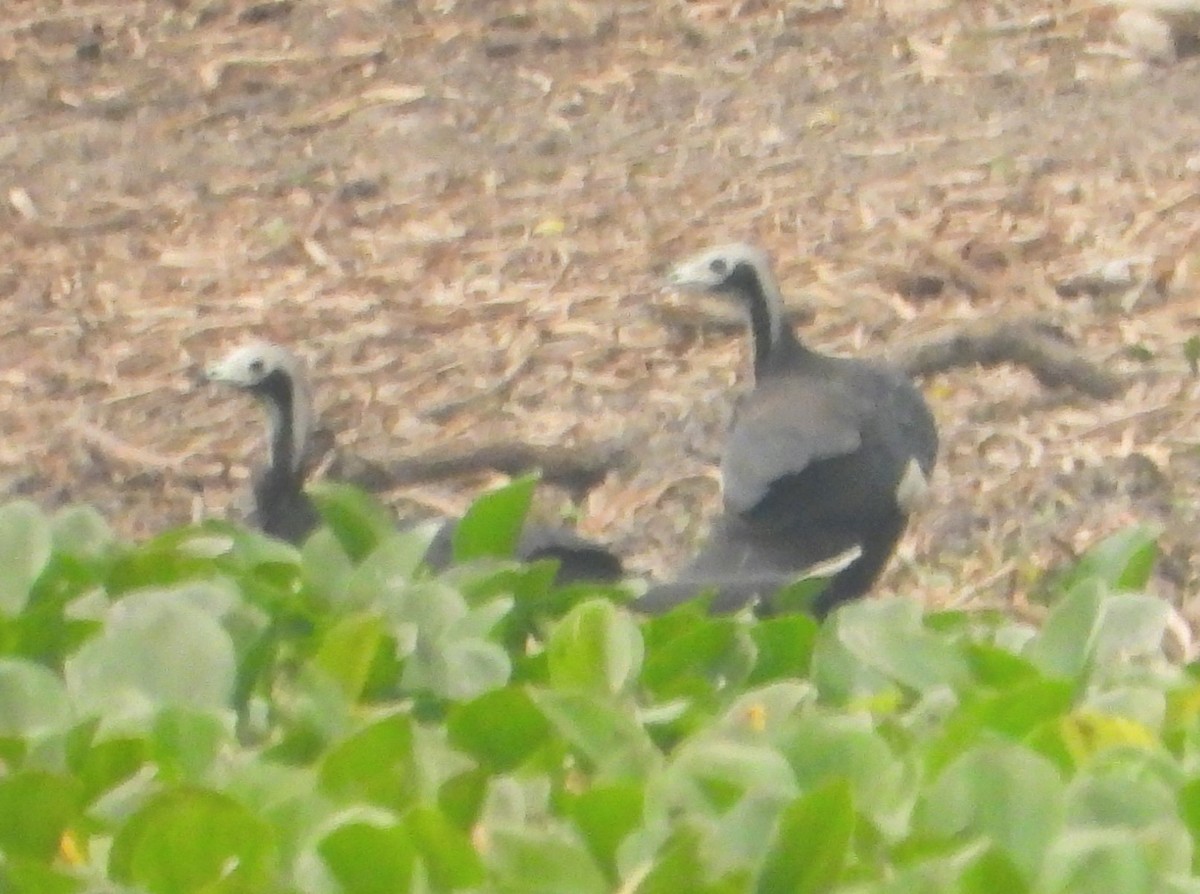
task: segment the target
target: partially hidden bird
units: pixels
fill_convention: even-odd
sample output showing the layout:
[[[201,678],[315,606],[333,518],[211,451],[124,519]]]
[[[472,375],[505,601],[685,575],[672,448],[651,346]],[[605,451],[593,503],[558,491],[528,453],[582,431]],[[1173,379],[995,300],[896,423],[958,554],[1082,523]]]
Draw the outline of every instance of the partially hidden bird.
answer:
[[[300,544],[321,522],[313,500],[305,491],[308,447],[315,421],[311,389],[303,363],[292,351],[278,344],[256,340],[236,348],[206,370],[206,381],[229,386],[255,396],[267,413],[268,451],[266,464],[254,471],[251,488],[251,508],[246,521],[270,536]],[[566,584],[581,581],[613,582],[623,577],[623,563],[611,550],[563,527],[526,523],[517,548],[517,557],[526,561],[555,558],[559,564],[555,583]],[[451,564],[453,535],[458,519],[448,519],[440,526],[425,556],[426,564],[438,571]]]

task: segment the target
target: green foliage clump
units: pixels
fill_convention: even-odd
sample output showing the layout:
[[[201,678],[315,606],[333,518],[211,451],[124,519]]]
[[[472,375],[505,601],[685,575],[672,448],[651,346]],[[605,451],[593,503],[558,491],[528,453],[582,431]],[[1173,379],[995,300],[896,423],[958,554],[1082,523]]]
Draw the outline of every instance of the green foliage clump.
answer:
[[[514,894],[733,892],[1144,894],[1200,892],[1195,876],[1200,828],[1200,675],[1163,658],[1166,606],[1142,593],[1154,559],[1153,536],[1136,530],[1104,543],[1062,580],[1041,630],[999,614],[922,611],[913,601],[871,600],[847,606],[821,626],[805,616],[711,618],[692,605],[649,620],[632,615],[619,588],[552,586],[553,568],[508,560],[533,483],[522,481],[483,499],[455,534],[456,567],[434,577],[420,563],[432,531],[397,532],[371,502],[353,490],[331,489],[319,498],[326,525],[298,549],[221,522],[179,529],[137,546],[117,542],[94,511],[73,508],[50,515],[23,501],[0,508],[0,891],[45,894],[88,892],[333,894],[339,892],[457,891]]]

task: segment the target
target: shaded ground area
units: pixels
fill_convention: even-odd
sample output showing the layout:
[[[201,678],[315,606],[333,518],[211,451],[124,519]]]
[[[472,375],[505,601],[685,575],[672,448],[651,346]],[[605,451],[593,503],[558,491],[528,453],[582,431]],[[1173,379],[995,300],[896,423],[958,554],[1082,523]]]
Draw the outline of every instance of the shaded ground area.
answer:
[[[911,530],[883,588],[920,592],[932,603],[1022,600],[1036,577],[1107,532],[1140,519],[1165,525],[1163,582],[1177,598],[1197,592],[1196,528],[1200,490],[1200,405],[1183,346],[1200,332],[1195,265],[1200,231],[1200,73],[1194,60],[1133,76],[1106,45],[1105,25],[1076,2],[970,2],[913,12],[916,2],[572,2],[568,0],[365,0],[13,2],[0,9],[0,300],[0,478],[7,493],[94,503],[130,536],[226,509],[260,437],[253,408],[194,386],[195,369],[250,334],[295,344],[313,362],[320,410],[345,450],[377,459],[505,439],[544,444],[628,443],[632,457],[580,507],[582,529],[613,541],[641,571],[667,570],[702,532],[718,498],[717,460],[731,405],[747,366],[745,338],[725,325],[681,320],[686,303],[661,291],[658,278],[671,261],[716,240],[753,239],[769,249],[810,342],[833,352],[870,354],[962,321],[1035,317],[1060,328],[1091,360],[1131,380],[1124,396],[1107,402],[1041,386],[1023,370],[962,368],[923,382],[944,434],[933,505]],[[475,476],[387,494],[404,511],[457,511],[488,481]],[[1055,288],[1073,276],[1100,270],[1078,289]]]

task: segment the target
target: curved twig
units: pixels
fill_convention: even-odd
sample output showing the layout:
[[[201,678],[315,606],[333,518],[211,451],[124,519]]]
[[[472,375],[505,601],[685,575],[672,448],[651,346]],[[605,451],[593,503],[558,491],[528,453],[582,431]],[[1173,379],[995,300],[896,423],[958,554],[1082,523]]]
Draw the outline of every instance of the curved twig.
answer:
[[[1123,393],[1128,386],[1128,381],[1098,366],[1073,347],[1046,322],[1034,320],[1001,320],[949,328],[927,339],[896,346],[889,353],[890,360],[913,376],[923,376],[961,367],[979,365],[987,367],[1010,363],[1028,368],[1041,384],[1048,387],[1068,386],[1097,399],[1112,399]]]

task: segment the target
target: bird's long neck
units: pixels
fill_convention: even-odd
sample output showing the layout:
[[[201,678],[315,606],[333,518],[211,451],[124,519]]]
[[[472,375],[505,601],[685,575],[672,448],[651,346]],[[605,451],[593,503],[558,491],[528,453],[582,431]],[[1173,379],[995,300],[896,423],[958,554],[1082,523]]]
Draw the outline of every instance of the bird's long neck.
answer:
[[[756,377],[760,376],[767,370],[773,358],[798,345],[796,338],[783,319],[783,303],[780,291],[771,273],[750,262],[745,261],[738,264],[727,279],[723,289],[735,293],[744,303],[748,310],[754,350],[754,368]]]
[[[276,485],[283,482],[299,482],[306,443],[308,414],[307,397],[288,374],[282,371],[275,371],[268,376],[254,389],[264,402],[268,412],[269,460],[263,475]]]

